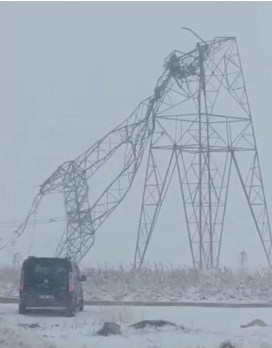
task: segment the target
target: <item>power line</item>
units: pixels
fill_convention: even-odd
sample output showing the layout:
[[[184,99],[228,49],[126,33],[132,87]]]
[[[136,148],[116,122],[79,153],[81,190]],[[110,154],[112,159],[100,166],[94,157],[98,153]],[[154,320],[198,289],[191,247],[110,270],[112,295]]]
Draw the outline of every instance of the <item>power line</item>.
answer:
[[[52,218],[42,219],[32,220],[28,222],[28,225],[33,225],[42,224],[55,223],[60,222],[67,221],[67,217],[55,217],[57,218]],[[0,227],[3,228],[12,228],[20,226],[23,222],[14,221],[11,221],[7,222],[0,222]]]

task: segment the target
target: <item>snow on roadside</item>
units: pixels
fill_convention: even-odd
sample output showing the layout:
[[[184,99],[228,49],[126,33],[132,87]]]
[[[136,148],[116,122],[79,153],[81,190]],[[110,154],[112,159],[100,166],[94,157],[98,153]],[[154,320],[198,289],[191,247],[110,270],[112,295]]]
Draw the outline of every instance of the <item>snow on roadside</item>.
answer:
[[[41,337],[34,332],[33,331],[29,332],[25,328],[13,325],[5,320],[5,316],[1,315],[0,322],[0,347],[6,347],[15,348],[19,347],[24,348],[56,348],[55,344],[46,341]]]
[[[245,324],[256,318],[260,318],[271,325],[271,309],[216,309],[167,307],[169,308],[149,307],[136,307],[132,308],[116,307],[86,306],[85,311],[77,313],[76,318],[68,318],[60,315],[31,313],[24,316],[18,315],[18,306],[13,304],[2,304],[0,308],[0,317],[4,320],[0,321],[0,337],[10,341],[6,347],[53,348],[87,348],[91,347],[100,348],[197,348],[220,348],[221,342],[228,341],[233,343],[236,348],[272,348],[272,326],[264,327],[251,327],[247,329],[240,328],[240,324]],[[130,327],[131,324],[141,320],[149,320],[151,319],[164,319],[186,327],[185,331],[178,327],[148,328],[141,330],[136,330]],[[122,332],[120,336],[101,337],[94,334],[102,327],[104,322],[113,320],[120,324]],[[3,327],[7,332],[2,335]],[[1,348],[6,346],[0,344]]]

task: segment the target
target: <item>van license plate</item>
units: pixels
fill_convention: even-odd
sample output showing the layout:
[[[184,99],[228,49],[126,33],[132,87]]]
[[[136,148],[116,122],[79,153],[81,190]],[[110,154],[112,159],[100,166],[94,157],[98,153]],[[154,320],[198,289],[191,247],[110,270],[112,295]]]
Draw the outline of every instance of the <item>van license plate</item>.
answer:
[[[44,299],[54,299],[54,296],[50,295],[40,295],[39,298]]]

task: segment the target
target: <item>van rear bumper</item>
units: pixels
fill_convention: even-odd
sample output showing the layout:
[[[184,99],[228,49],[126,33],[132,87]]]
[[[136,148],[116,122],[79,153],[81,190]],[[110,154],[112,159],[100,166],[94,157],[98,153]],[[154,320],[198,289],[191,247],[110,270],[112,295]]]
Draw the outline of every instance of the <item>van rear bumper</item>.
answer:
[[[38,308],[36,309],[45,308],[49,308],[47,309],[53,308],[57,308],[55,309],[61,308],[65,309],[71,305],[73,298],[72,294],[70,294],[64,298],[58,299],[59,298],[50,299],[46,299],[40,298],[37,296],[20,296],[20,303],[26,308]]]

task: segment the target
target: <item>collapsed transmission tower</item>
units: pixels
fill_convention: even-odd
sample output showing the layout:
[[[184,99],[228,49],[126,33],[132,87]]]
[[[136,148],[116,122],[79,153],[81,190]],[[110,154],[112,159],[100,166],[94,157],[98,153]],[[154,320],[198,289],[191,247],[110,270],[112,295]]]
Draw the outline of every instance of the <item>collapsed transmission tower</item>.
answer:
[[[25,221],[16,232],[16,238],[22,235],[31,217],[35,212],[43,196],[58,192],[64,195],[67,219],[67,225],[58,244],[56,252],[57,256],[70,256],[80,261],[94,244],[95,233],[122,201],[131,187],[142,160],[145,149],[148,148],[148,159],[134,262],[135,267],[141,267],[145,257],[157,219],[174,172],[178,175],[179,188],[184,208],[193,264],[195,268],[218,267],[231,171],[232,166],[236,169],[269,265],[271,266],[271,251],[272,239],[251,114],[236,39],[232,37],[217,37],[210,41],[201,40],[192,51],[185,53],[174,51],[165,60],[165,71],[159,79],[154,91],[154,95],[142,101],[129,118],[75,159],[63,164],[42,184]],[[88,191],[90,178],[114,155],[120,151],[124,151],[124,160],[122,170],[105,189],[93,205],[89,204]]]

